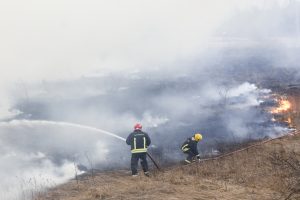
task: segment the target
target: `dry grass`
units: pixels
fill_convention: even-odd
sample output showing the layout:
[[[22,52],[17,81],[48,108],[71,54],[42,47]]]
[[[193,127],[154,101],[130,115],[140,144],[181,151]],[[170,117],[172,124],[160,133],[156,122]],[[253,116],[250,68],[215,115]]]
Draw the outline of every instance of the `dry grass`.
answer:
[[[81,177],[79,181],[73,180],[66,184],[60,186],[49,191],[47,195],[36,199],[40,200],[80,200],[115,199],[133,200],[136,199],[168,199],[170,200],[183,199],[205,200],[210,199],[230,200],[237,199],[249,200],[280,199],[300,199],[299,192],[297,195],[297,190],[299,186],[299,168],[294,169],[284,161],[292,162],[298,168],[300,148],[300,135],[296,136],[280,139],[238,153],[221,159],[208,161],[187,166],[175,166],[163,172],[154,172],[151,178],[144,177],[143,175],[133,178],[128,171],[120,171],[101,173],[95,173],[93,179],[88,176]]]

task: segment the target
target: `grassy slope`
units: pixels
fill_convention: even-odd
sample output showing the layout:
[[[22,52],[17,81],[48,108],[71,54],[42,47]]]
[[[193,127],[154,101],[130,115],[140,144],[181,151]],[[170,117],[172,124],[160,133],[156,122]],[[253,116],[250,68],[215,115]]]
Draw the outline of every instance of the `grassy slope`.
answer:
[[[285,199],[291,192],[299,187],[299,168],[293,169],[293,165],[299,167],[299,163],[293,161],[300,161],[300,135],[275,140],[235,154],[221,159],[206,162],[187,166],[175,166],[162,172],[153,173],[151,179],[143,176],[132,178],[127,171],[118,171],[102,173],[96,173],[95,176],[87,176],[81,177],[79,181],[73,180],[65,184],[51,190],[45,195],[35,199],[44,200],[81,200],[104,199],[125,199],[129,200],[140,199],[167,199],[171,200],[182,199],[196,199],[200,200],[215,199],[229,200],[239,199],[252,200],[257,199],[261,200],[268,199]],[[300,199],[300,195],[294,194],[291,199]],[[289,161],[290,165],[285,162]]]

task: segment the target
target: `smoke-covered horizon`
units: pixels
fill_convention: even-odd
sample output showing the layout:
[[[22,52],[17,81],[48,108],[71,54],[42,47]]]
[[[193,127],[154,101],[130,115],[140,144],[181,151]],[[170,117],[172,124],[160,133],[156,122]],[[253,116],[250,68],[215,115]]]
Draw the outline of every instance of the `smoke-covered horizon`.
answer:
[[[89,1],[84,3],[80,1],[56,1],[46,4],[33,0],[24,4],[16,0],[0,5],[0,14],[4,30],[0,32],[0,62],[1,72],[0,133],[0,170],[2,199],[19,199],[20,191],[24,192],[34,189],[33,179],[45,187],[61,183],[74,176],[74,164],[81,164],[89,168],[95,167],[99,169],[110,168],[129,168],[130,149],[122,142],[106,136],[74,127],[55,125],[55,122],[66,122],[88,126],[106,130],[126,138],[136,122],[142,122],[145,131],[151,136],[153,144],[152,150],[159,149],[167,161],[177,161],[183,158],[179,148],[184,139],[197,132],[201,132],[205,139],[200,143],[202,153],[215,149],[218,142],[228,142],[262,138],[266,136],[275,137],[285,131],[287,127],[271,121],[272,115],[264,110],[261,105],[271,95],[273,87],[300,83],[299,56],[300,50],[299,15],[300,1],[216,1],[130,1],[125,3],[117,1]],[[16,185],[21,186],[17,191],[10,189]]]

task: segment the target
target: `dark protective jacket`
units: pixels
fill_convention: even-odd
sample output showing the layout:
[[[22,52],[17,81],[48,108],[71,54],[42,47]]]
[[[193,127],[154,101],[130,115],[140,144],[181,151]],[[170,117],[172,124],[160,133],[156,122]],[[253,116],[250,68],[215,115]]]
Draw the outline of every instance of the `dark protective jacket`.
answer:
[[[126,142],[129,145],[131,145],[131,152],[134,153],[142,153],[147,152],[147,148],[150,144],[151,142],[150,138],[147,133],[144,132],[140,130],[135,130],[134,132],[130,133],[131,134],[127,137]]]
[[[199,154],[197,147],[197,143],[199,143],[191,138],[189,138],[182,144],[181,148],[183,152],[187,152],[189,151],[196,155],[200,155]]]

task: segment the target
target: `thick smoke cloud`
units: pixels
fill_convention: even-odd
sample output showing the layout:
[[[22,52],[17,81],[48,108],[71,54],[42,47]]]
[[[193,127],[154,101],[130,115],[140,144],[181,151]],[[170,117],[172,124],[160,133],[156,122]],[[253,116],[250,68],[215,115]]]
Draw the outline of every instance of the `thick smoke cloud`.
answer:
[[[87,73],[91,73],[107,71],[117,71],[127,69],[131,70],[158,67],[175,63],[179,60],[193,56],[205,43],[207,37],[216,26],[229,8],[226,3],[215,6],[216,1],[202,2],[192,1],[188,4],[182,1],[165,1],[157,3],[150,1],[143,1],[133,0],[125,2],[119,1],[73,1],[67,0],[61,1],[55,0],[47,3],[34,0],[25,3],[19,0],[15,0],[7,2],[1,2],[0,9],[1,29],[0,46],[1,86],[5,84],[5,88],[0,87],[0,92],[6,101],[0,103],[0,118],[2,119],[13,114],[8,112],[11,105],[5,89],[15,82],[34,81],[44,79],[48,80],[67,79],[72,79]]]
[[[110,137],[102,132],[96,131],[90,128],[66,123],[59,123],[44,121],[30,121],[23,120],[19,121],[12,121],[8,123],[0,123],[1,133],[1,146],[0,150],[1,168],[0,176],[3,180],[0,184],[2,199],[25,199],[32,197],[32,192],[42,192],[48,187],[53,187],[78,174],[83,173],[76,167],[83,166],[79,169],[84,170],[95,168],[106,169],[114,166],[125,167],[128,161],[123,152],[126,152],[126,147],[123,140],[114,137]],[[112,148],[112,146],[118,146],[118,148]]]
[[[101,169],[114,168],[128,168],[130,151],[124,142],[92,131],[69,126],[63,126],[45,123],[9,120],[38,120],[61,121],[81,124],[110,131],[124,137],[129,134],[134,123],[141,122],[154,141],[150,150],[161,152],[166,161],[177,161],[183,158],[179,148],[183,140],[197,131],[202,132],[205,138],[201,145],[201,152],[206,153],[216,148],[218,142],[228,142],[262,138],[266,136],[274,137],[285,132],[284,127],[271,122],[271,115],[262,109],[261,104],[271,92],[272,86],[299,83],[299,30],[298,1],[242,1],[225,1],[192,1],[188,2],[172,1],[165,1],[157,3],[150,1],[132,1],[124,3],[116,1],[90,1],[83,4],[79,1],[53,1],[47,5],[35,0],[19,8],[19,1],[10,1],[1,6],[0,19],[4,17],[10,20],[2,21],[4,29],[1,33],[0,65],[2,70],[0,92],[4,99],[0,105],[0,117],[4,122],[0,125],[1,179],[0,189],[4,199],[18,199],[22,193],[15,193],[11,188],[16,185],[20,186],[20,191],[34,189],[34,184],[24,184],[33,179],[45,187],[58,184],[74,176],[74,163],[91,168],[91,162],[95,168]]]

